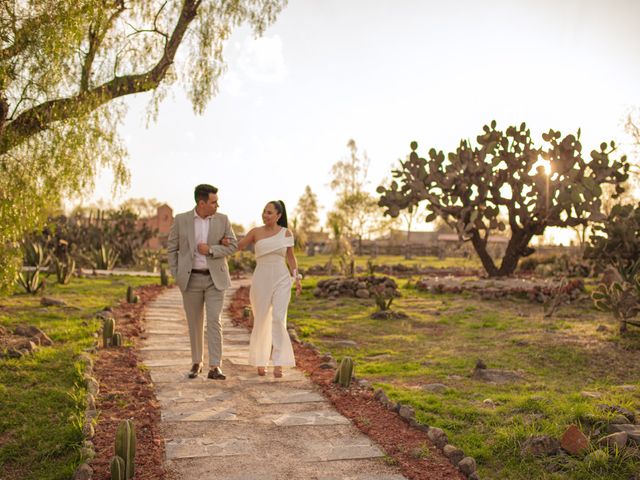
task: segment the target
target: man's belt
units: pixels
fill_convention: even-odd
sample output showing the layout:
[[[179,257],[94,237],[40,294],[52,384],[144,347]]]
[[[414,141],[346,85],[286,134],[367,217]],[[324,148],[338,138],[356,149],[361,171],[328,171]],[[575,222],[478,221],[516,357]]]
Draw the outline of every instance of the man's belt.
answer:
[[[210,271],[207,269],[192,269],[191,272],[192,273],[202,274],[205,275],[209,275]]]

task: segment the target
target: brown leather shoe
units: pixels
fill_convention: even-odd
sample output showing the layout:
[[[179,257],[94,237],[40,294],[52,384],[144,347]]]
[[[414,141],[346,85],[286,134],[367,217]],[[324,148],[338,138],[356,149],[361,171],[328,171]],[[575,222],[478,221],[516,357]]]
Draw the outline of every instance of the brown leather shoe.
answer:
[[[199,373],[201,373],[203,367],[201,363],[197,364],[193,364],[193,365],[187,377],[192,378],[192,379],[197,377]]]
[[[220,380],[225,380],[227,376],[225,376],[220,368],[221,367],[215,367],[211,369],[210,369],[208,373],[208,377],[209,379]]]

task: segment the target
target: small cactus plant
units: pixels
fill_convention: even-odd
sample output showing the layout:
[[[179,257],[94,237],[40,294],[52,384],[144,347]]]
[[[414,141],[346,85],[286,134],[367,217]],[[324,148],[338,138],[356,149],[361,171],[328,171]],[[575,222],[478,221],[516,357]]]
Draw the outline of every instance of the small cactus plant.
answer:
[[[341,362],[336,372],[333,382],[336,383],[345,388],[349,388],[353,374],[354,369],[354,365],[353,361],[351,357],[344,357]]]
[[[119,347],[122,346],[122,337],[121,333],[117,332],[118,333],[114,333],[113,336],[111,340],[111,345],[115,347]]]
[[[104,319],[103,330],[103,347],[106,348],[110,346],[114,335],[115,329],[115,319],[111,318]]]
[[[625,333],[627,330],[627,323],[635,326],[640,326],[640,322],[636,322],[629,320],[640,313],[640,275],[637,275],[632,283],[622,282],[624,283],[613,282],[609,287],[605,284],[600,284],[592,294],[592,299],[596,308],[603,311],[611,311],[616,319],[620,322],[620,333]]]
[[[163,266],[160,271],[160,281],[162,286],[168,286],[169,284],[169,280],[166,269]]]
[[[115,446],[116,455],[122,458],[124,462],[125,472],[125,480],[133,478],[135,471],[136,438],[135,428],[132,420],[124,420],[119,425],[116,433]]]
[[[250,306],[245,306],[243,309],[243,315],[242,313],[244,319],[250,318],[251,316],[252,311]]]
[[[111,476],[111,480],[126,480],[125,473],[125,462],[121,457],[116,455],[111,459],[110,466]]]

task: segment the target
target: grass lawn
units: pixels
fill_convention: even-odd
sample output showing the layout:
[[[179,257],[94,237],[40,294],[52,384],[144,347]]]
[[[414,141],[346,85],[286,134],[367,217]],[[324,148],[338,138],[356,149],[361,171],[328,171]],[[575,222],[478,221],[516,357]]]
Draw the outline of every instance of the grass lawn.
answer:
[[[520,456],[520,443],[530,436],[546,434],[559,438],[569,424],[605,426],[611,415],[598,409],[598,403],[617,405],[636,411],[640,408],[640,332],[631,330],[630,338],[620,339],[613,318],[593,309],[590,302],[562,307],[551,320],[543,318],[541,305],[518,299],[485,301],[471,294],[435,295],[402,288],[403,297],[394,301],[393,308],[409,315],[405,320],[373,320],[368,316],[376,310],[372,300],[346,299],[317,299],[312,294],[317,278],[305,279],[303,295],[290,303],[289,320],[298,327],[303,338],[334,354],[338,360],[347,354],[356,360],[356,374],[383,388],[392,399],[415,407],[418,421],[445,429],[451,442],[478,460],[480,477],[486,479],[629,479],[640,470],[640,459],[623,452],[590,463],[568,456],[533,458]],[[489,367],[521,371],[527,380],[505,385],[493,385],[471,379],[470,374],[479,358]],[[442,383],[448,387],[442,393],[427,392],[421,387],[428,383]],[[344,339],[357,341],[357,347],[344,347],[335,341]],[[601,398],[590,398],[580,393],[584,391],[601,393]],[[607,325],[608,331],[597,332],[598,325]],[[491,398],[495,408],[482,402]],[[402,287],[407,281],[397,280]]]
[[[381,255],[376,257],[366,256],[354,256],[355,265],[366,269],[367,265],[367,261],[371,261],[376,265],[391,265],[402,264],[408,266],[412,266],[416,265],[424,267],[437,268],[450,268],[455,267],[476,269],[482,267],[480,262],[475,255],[471,258],[455,257],[451,257],[440,259],[434,256],[415,256],[408,260],[404,256],[396,255]],[[315,265],[324,265],[329,262],[331,255],[325,254],[310,256],[296,253],[296,257],[300,268],[305,269]],[[336,259],[334,264],[338,265],[338,260]]]
[[[83,439],[81,431],[84,417],[86,391],[83,382],[83,364],[74,361],[78,354],[94,342],[93,334],[99,330],[99,322],[94,317],[96,312],[107,306],[116,304],[125,297],[128,284],[135,287],[157,280],[148,278],[120,277],[73,279],[69,285],[55,285],[55,276],[50,276],[44,295],[62,299],[71,307],[41,307],[40,295],[34,296],[22,293],[0,298],[0,325],[10,328],[22,324],[34,325],[49,335],[55,344],[51,347],[40,347],[34,355],[19,359],[0,359],[0,479],[62,480],[70,478],[80,462],[78,451]]]

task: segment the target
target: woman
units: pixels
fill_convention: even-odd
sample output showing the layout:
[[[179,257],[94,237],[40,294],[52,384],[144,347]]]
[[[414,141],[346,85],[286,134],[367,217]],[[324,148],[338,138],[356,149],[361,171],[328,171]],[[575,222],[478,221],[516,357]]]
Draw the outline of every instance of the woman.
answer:
[[[295,366],[294,354],[286,326],[287,311],[291,293],[292,276],[295,282],[297,296],[301,291],[301,277],[298,273],[296,260],[293,249],[294,241],[292,234],[287,227],[287,218],[284,203],[278,200],[267,203],[262,213],[263,226],[252,229],[238,244],[238,250],[243,250],[251,244],[255,245],[256,268],[253,275],[250,293],[250,298],[254,319],[254,324],[250,339],[249,364],[257,367],[258,375],[264,376],[270,357],[274,366],[273,375],[277,378],[282,377],[282,366]]]

